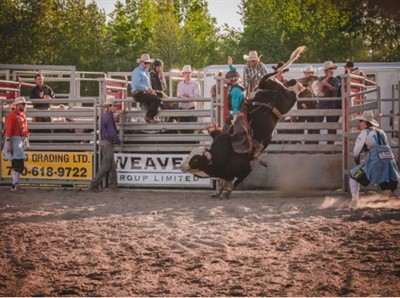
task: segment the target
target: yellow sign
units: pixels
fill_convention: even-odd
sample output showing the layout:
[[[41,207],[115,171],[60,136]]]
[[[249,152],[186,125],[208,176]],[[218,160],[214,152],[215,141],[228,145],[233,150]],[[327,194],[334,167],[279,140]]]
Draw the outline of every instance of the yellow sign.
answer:
[[[25,162],[25,168],[20,178],[39,179],[73,180],[92,180],[93,176],[93,152],[56,152],[34,151],[26,151],[27,159]],[[5,161],[3,151],[1,154],[2,161],[1,166],[1,178],[11,178],[12,174],[11,161]]]

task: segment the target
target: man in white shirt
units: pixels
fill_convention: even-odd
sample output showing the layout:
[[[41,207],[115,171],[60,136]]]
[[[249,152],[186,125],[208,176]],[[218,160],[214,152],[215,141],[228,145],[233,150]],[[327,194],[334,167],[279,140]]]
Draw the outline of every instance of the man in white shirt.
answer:
[[[199,82],[192,80],[192,70],[190,65],[185,65],[182,70],[182,72],[184,79],[178,83],[177,90],[177,98],[199,98],[201,95]],[[178,107],[183,110],[194,109],[196,108],[196,102],[192,101],[187,101],[183,102],[179,102]],[[197,117],[190,116],[192,117],[181,117],[180,122],[197,122]]]

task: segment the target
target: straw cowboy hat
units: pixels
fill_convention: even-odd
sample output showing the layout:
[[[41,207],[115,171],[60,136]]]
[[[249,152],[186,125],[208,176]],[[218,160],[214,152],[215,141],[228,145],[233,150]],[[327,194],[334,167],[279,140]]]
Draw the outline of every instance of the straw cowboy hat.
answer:
[[[302,72],[310,72],[315,73],[315,70],[312,65],[308,64],[307,65],[306,64],[302,70]]]
[[[25,104],[27,103],[25,97],[18,97],[12,102],[12,106],[15,106],[19,104]]]
[[[337,69],[338,66],[331,61],[325,61],[323,65],[323,70],[332,69]]]
[[[259,57],[256,51],[249,51],[249,54],[243,56],[244,60],[249,61],[247,62],[252,61],[259,61],[259,60],[262,56],[261,54]]]
[[[150,59],[150,58],[149,54],[142,54],[140,58],[137,59],[137,63],[143,62],[147,63],[151,63],[154,62],[154,59]]]
[[[182,71],[182,73],[186,73],[184,72],[191,73],[192,71],[192,70],[190,65],[184,65]]]
[[[374,118],[373,112],[369,111],[364,111],[361,116],[356,117],[355,119],[364,121],[368,122],[374,126],[377,127],[379,127],[379,124]]]

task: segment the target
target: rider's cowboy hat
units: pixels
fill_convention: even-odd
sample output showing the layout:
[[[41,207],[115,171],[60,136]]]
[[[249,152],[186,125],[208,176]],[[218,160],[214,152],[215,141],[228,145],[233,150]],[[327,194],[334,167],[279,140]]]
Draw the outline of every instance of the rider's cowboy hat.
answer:
[[[13,106],[15,106],[19,104],[25,104],[27,103],[25,97],[17,97],[12,103]]]
[[[374,119],[374,116],[372,112],[370,111],[364,111],[361,116],[356,117],[355,119],[364,121],[368,122],[374,126],[377,127],[379,127],[379,123]]]
[[[150,58],[149,54],[142,54],[140,58],[137,59],[137,63],[143,62],[147,63],[151,63],[154,62],[154,59],[150,59]]]
[[[249,51],[249,54],[243,56],[244,60],[249,61],[247,62],[252,61],[259,61],[259,60],[262,56],[261,54],[259,57],[256,51]]]

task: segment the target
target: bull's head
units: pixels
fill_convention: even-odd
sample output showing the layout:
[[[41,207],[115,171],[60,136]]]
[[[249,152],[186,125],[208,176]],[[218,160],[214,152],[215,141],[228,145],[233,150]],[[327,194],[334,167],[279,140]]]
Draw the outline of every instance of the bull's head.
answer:
[[[204,172],[205,169],[212,164],[212,156],[210,152],[208,151],[206,147],[199,147],[192,150],[187,159],[182,162],[181,167],[181,171],[186,172],[188,172],[196,176],[205,178],[210,176]]]
[[[289,91],[293,91],[296,95],[297,98],[299,94],[305,90],[305,87],[301,83],[294,79],[291,79],[285,84],[287,88]]]

